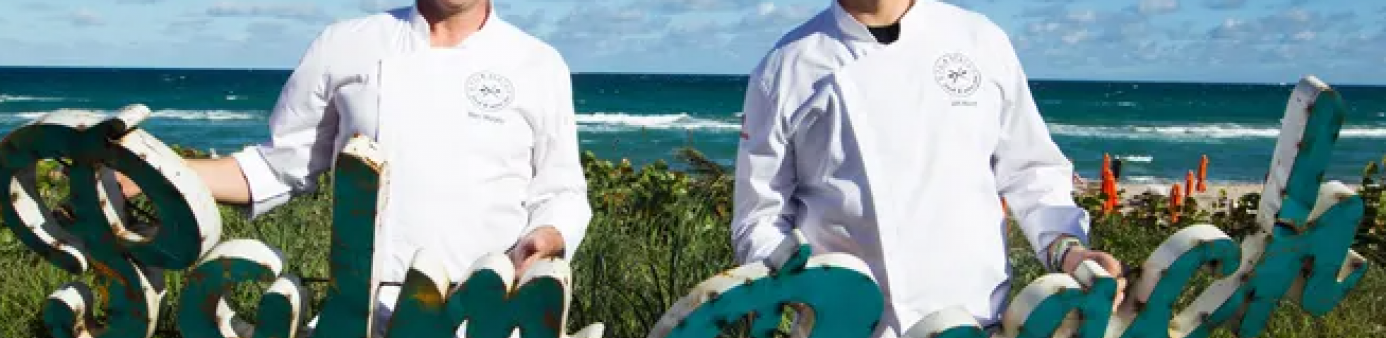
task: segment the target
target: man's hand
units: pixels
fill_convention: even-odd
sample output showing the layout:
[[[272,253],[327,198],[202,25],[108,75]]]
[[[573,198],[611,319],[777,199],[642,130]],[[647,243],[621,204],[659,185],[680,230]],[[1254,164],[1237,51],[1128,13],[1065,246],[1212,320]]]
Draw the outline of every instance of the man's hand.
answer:
[[[551,226],[543,226],[534,230],[520,239],[514,247],[507,253],[516,269],[516,278],[521,277],[531,264],[540,259],[552,257],[561,257],[565,249],[564,239],[559,231]]]
[[[1062,272],[1072,275],[1082,261],[1091,260],[1098,264],[1117,280],[1117,287],[1115,297],[1113,303],[1113,312],[1123,302],[1126,283],[1121,263],[1109,254],[1101,251],[1087,249],[1080,247],[1075,247],[1070,249],[1063,257]]]
[[[142,193],[142,190],[127,176],[117,171],[114,172],[116,180],[123,194],[127,198],[131,198],[137,196]]]

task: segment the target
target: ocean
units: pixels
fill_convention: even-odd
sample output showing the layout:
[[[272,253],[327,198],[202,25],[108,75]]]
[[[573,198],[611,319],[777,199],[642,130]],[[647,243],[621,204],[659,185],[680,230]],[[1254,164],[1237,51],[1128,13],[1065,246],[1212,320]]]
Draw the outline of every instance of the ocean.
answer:
[[[1096,178],[1104,152],[1123,160],[1122,181],[1156,183],[1182,179],[1185,172],[1196,169],[1201,155],[1210,157],[1209,180],[1217,182],[1260,182],[1266,173],[1288,96],[1297,78],[1282,84],[1226,84],[1065,81],[1032,80],[1032,89],[1054,139],[1084,178]],[[289,70],[201,70],[62,68],[0,68],[0,135],[47,113],[67,108],[110,112],[130,104],[146,104],[155,112],[143,126],[162,141],[226,154],[268,138],[267,118]],[[710,75],[575,74],[573,82],[581,149],[610,160],[628,159],[639,165],[662,159],[674,163],[674,150],[690,145],[723,165],[734,165],[742,98],[746,80],[744,76]],[[1355,183],[1367,161],[1380,161],[1386,153],[1386,87],[1335,86],[1351,108],[1337,144],[1327,178]]]

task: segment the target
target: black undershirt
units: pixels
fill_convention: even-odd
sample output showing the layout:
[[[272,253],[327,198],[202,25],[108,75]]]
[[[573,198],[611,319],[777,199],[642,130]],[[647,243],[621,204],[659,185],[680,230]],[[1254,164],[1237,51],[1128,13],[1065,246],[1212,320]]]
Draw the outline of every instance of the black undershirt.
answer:
[[[900,23],[897,22],[888,26],[878,27],[867,27],[871,34],[875,37],[877,41],[883,44],[890,44],[894,42],[899,38],[900,28]]]

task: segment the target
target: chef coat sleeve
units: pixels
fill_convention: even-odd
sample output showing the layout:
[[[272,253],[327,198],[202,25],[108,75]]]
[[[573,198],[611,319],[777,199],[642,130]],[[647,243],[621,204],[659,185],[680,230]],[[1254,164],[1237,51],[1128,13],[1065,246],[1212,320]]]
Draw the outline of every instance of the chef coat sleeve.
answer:
[[[796,181],[793,153],[790,146],[784,112],[779,107],[768,88],[759,76],[751,76],[743,103],[742,131],[735,168],[736,176],[734,182],[734,214],[731,227],[732,240],[738,264],[745,264],[765,259],[786,239],[793,226],[794,207],[791,201]]]
[[[587,197],[587,186],[579,158],[576,120],[572,98],[571,77],[566,63],[558,61],[545,72],[549,88],[545,88],[547,110],[538,115],[535,144],[532,160],[534,175],[528,191],[526,206],[529,216],[529,222],[523,234],[527,234],[536,228],[544,226],[554,226],[564,238],[565,246],[564,258],[572,260],[585,235],[592,214]]]
[[[338,124],[337,112],[329,103],[328,78],[329,61],[333,53],[327,52],[331,31],[330,27],[318,35],[304,54],[284,85],[269,118],[270,139],[265,143],[248,147],[232,155],[242,170],[249,187],[251,201],[248,212],[252,219],[285,203],[293,196],[317,189],[317,177],[329,167],[334,155]]]
[[[1002,113],[1000,139],[993,154],[992,162],[998,188],[1040,261],[1053,272],[1056,267],[1048,267],[1047,250],[1048,245],[1062,235],[1071,235],[1086,244],[1089,221],[1087,211],[1077,206],[1072,195],[1072,164],[1053,141],[1036,105],[1024,71],[1008,37],[998,28],[995,49],[1007,74],[1003,82],[1005,97]]]

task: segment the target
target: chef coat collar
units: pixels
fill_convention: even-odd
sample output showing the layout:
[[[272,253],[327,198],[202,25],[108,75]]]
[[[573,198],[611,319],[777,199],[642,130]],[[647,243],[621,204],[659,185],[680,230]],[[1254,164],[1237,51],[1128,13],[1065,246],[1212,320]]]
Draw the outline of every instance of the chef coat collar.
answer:
[[[450,48],[463,48],[468,46],[477,44],[485,40],[496,31],[501,22],[497,14],[497,8],[493,2],[489,6],[486,20],[478,30],[463,40],[457,45]],[[408,21],[415,38],[421,40],[424,46],[431,46],[430,35],[430,28],[427,19],[423,17],[417,5],[410,6],[410,13]]]
[[[863,42],[877,43],[875,36],[868,29],[865,25],[858,21],[848,13],[846,9],[842,7],[838,0],[831,0],[831,6],[829,11],[831,11],[833,20],[846,39]],[[905,30],[913,25],[912,18],[914,13],[919,12],[916,9],[925,3],[933,0],[913,0],[913,3],[902,16],[900,20],[901,31],[899,39],[903,39],[907,34]]]

